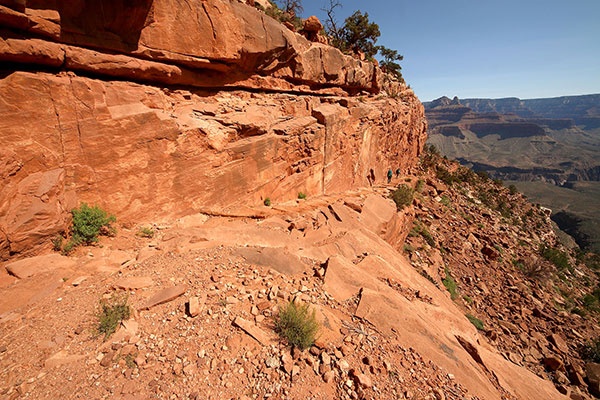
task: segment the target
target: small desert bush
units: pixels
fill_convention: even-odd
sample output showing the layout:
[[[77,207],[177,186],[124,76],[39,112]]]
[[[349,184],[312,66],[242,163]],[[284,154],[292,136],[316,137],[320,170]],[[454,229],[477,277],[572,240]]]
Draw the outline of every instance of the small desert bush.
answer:
[[[522,270],[525,276],[530,279],[541,281],[545,281],[550,278],[551,274],[551,269],[548,265],[538,261],[530,260],[525,260],[518,265]]]
[[[420,223],[420,221],[416,220],[415,219],[413,229],[408,234],[414,237],[414,236],[418,236],[420,235],[431,247],[435,247],[436,243],[435,240],[425,225]]]
[[[60,235],[56,235],[52,240],[52,244],[54,252],[55,251],[61,251],[63,247],[63,242],[64,238]]]
[[[97,315],[98,322],[97,329],[97,333],[100,335],[104,335],[104,341],[115,332],[121,321],[128,319],[130,315],[130,308],[127,302],[127,296],[122,297],[114,297],[108,300],[104,299],[100,301],[100,309]]]
[[[413,200],[414,193],[413,189],[406,185],[402,184],[396,190],[391,193],[391,198],[395,203],[398,211],[402,210],[405,207],[411,204]]]
[[[301,192],[299,192],[298,195],[298,199],[306,199],[306,197],[307,197],[305,193]]]
[[[444,206],[449,207],[450,205],[450,200],[447,196],[443,196],[442,195],[440,203],[444,205]]]
[[[82,244],[87,245],[98,242],[98,236],[101,234],[113,234],[117,231],[112,224],[117,220],[114,216],[108,214],[97,206],[89,207],[86,203],[82,203],[80,207],[72,210],[72,225],[70,229],[70,233],[71,237],[69,241],[62,246],[62,253],[66,255],[70,253],[75,247]]]
[[[311,312],[307,303],[299,304],[291,300],[279,308],[279,312],[275,320],[275,330],[282,338],[286,339],[289,344],[303,350],[312,346],[316,338],[316,335],[319,329],[319,325],[314,310]]]
[[[424,181],[421,179],[419,179],[416,184],[415,189],[415,191],[419,193],[423,190],[424,186]]]
[[[137,233],[138,236],[146,238],[153,238],[153,237],[155,233],[151,228],[146,227],[142,227]]]
[[[445,267],[445,273],[446,275],[442,282],[445,287],[451,295],[451,297],[453,300],[457,298],[458,294],[458,288],[455,281],[454,280],[450,273],[449,269]]]
[[[509,193],[512,195],[514,195],[518,193],[518,191],[517,187],[513,184],[512,184],[508,186]]]
[[[591,340],[582,346],[580,347],[579,351],[582,358],[589,361],[596,363],[600,363],[600,337]]]
[[[267,197],[266,199],[265,199],[263,204],[268,207],[269,206],[271,205],[271,199]]]
[[[436,170],[436,177],[446,184],[448,185],[452,185],[453,183],[458,181],[456,175],[455,175],[450,172],[445,168],[441,166],[438,166]]]
[[[482,180],[486,181],[490,179],[490,177],[488,173],[484,171],[477,171],[476,173]]]
[[[570,264],[569,259],[567,253],[556,248],[551,247],[541,244],[539,248],[539,251],[542,256],[553,264],[561,271],[572,268]]]
[[[479,330],[484,330],[484,324],[481,320],[470,314],[467,314],[466,316],[471,323]]]
[[[101,234],[115,234],[115,229],[112,225],[117,219],[112,215],[108,215],[107,212],[97,206],[89,207],[86,203],[82,203],[80,208],[72,210],[73,219],[72,232],[72,240],[79,244],[91,244],[99,241],[98,236]]]

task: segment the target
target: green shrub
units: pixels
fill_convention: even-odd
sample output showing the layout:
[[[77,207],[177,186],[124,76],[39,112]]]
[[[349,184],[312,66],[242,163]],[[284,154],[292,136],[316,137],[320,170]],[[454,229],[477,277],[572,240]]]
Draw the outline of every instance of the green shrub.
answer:
[[[415,248],[411,245],[407,243],[405,243],[403,247],[404,251],[407,252],[411,253],[415,251]]]
[[[600,309],[598,306],[598,298],[592,294],[587,293],[589,294],[584,295],[581,300],[584,306],[587,310],[596,312],[600,311]]]
[[[513,195],[517,194],[518,192],[518,191],[517,187],[513,184],[509,185],[508,189],[510,194]]]
[[[100,309],[97,315],[98,322],[97,331],[98,335],[104,335],[104,340],[114,333],[121,321],[128,319],[130,315],[130,308],[127,302],[127,297],[123,296],[124,297],[114,297],[109,300],[100,300]]]
[[[473,304],[473,299],[470,297],[466,295],[464,295],[463,298],[468,304]]]
[[[600,337],[591,340],[580,348],[580,354],[583,359],[596,363],[600,363]]]
[[[298,199],[306,199],[306,194],[302,192],[299,192],[298,195]]]
[[[544,258],[552,263],[560,270],[571,269],[571,267],[567,253],[556,248],[549,247],[544,244],[540,244],[539,252]]]
[[[413,190],[409,186],[402,184],[396,190],[392,192],[391,197],[395,203],[398,211],[402,210],[405,207],[411,204],[413,200],[414,194]]]
[[[415,191],[420,193],[423,190],[424,186],[424,181],[421,179],[419,179],[416,184],[415,189]]]
[[[484,330],[484,322],[470,314],[467,314],[466,316],[471,323],[479,330]]]
[[[424,150],[426,150],[424,151],[433,155],[439,156],[439,151],[435,145],[431,144],[432,145],[425,145]]]
[[[298,12],[303,12],[299,9],[297,10],[295,9],[283,10],[273,1],[269,1],[272,6],[265,10],[263,7],[263,9],[266,14],[276,20],[282,23],[287,22],[291,23],[294,27],[298,30],[302,29],[303,25],[301,19],[295,15]],[[293,3],[298,5],[299,3]],[[292,4],[292,2],[289,3]]]
[[[77,243],[76,243],[71,239],[65,243],[61,251],[63,255],[69,255],[77,245]]]
[[[490,179],[490,177],[488,173],[484,171],[477,171],[476,173],[482,180],[486,181]]]
[[[53,251],[61,251],[63,246],[63,238],[61,235],[56,235],[52,240]]]
[[[436,169],[436,177],[446,184],[448,185],[452,185],[453,183],[457,181],[457,179],[455,175],[451,173],[445,168],[439,165]]]
[[[298,304],[291,300],[288,303],[280,307],[278,315],[275,320],[275,330],[282,338],[286,339],[289,344],[303,350],[312,346],[316,338],[316,335],[319,329],[319,325],[314,311],[310,312],[308,304]]]
[[[430,233],[425,225],[420,223],[420,221],[416,220],[414,221],[414,225],[413,227],[409,233],[409,235],[415,237],[420,235],[431,247],[435,247],[436,243],[435,240]]]
[[[267,197],[264,201],[264,205],[268,207],[269,206],[271,205],[271,201],[270,198]]]
[[[90,208],[86,203],[82,203],[79,209],[72,209],[73,220],[73,224],[71,229],[72,239],[75,244],[91,244],[98,241],[98,236],[102,233],[108,234],[112,234],[116,231],[112,225],[117,219],[112,215],[108,215],[105,211],[96,206]]]
[[[445,269],[445,277],[442,281],[443,284],[448,291],[451,295],[451,299],[453,300],[457,298],[458,294],[458,288],[456,284],[447,267]]]
[[[146,227],[142,227],[137,233],[138,236],[146,238],[153,238],[153,237],[155,233],[153,229]]]
[[[583,310],[579,308],[575,307],[571,310],[571,313],[576,314],[582,317],[586,317],[587,313]]]
[[[450,205],[450,199],[446,196],[445,195],[441,197],[441,204],[442,204],[447,207],[451,206]]]

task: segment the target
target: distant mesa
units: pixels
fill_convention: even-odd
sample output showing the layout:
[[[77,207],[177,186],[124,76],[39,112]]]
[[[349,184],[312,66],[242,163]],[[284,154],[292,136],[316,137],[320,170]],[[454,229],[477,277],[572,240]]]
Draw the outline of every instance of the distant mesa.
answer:
[[[562,184],[567,181],[598,179],[596,171],[600,168],[600,94],[524,100],[514,97],[497,99],[479,98],[460,99],[444,96],[424,104],[428,123],[428,142],[437,146],[445,156],[461,160],[464,164],[487,171],[497,178],[508,180],[541,180]]]

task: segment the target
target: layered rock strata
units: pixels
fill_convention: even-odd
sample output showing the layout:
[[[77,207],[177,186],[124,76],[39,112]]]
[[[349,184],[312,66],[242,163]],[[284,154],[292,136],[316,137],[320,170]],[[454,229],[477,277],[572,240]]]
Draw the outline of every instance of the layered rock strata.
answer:
[[[406,169],[414,163],[427,137],[422,105],[409,88],[389,81],[373,64],[356,60],[329,46],[310,42],[251,6],[232,1],[215,0],[193,3],[174,0],[123,1],[53,1],[7,1],[0,5],[0,60],[4,65],[0,81],[0,223],[0,258],[32,252],[68,227],[70,210],[80,201],[98,203],[126,223],[164,216],[180,216],[209,209],[262,202],[267,196],[274,201],[291,200],[301,191],[309,195],[340,191],[382,181],[388,167]],[[367,179],[373,169],[375,181]]]

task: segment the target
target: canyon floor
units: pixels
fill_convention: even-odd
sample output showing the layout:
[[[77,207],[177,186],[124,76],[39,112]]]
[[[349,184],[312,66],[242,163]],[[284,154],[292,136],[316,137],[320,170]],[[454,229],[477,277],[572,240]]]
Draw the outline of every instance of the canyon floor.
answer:
[[[0,278],[0,393],[3,398],[41,398],[296,399],[362,398],[367,399],[535,399],[588,398],[586,370],[576,349],[598,330],[596,315],[583,316],[569,312],[595,284],[594,274],[582,263],[562,272],[538,255],[538,244],[557,241],[548,216],[518,195],[474,176],[459,184],[443,183],[435,173],[434,164],[457,176],[464,170],[455,163],[426,157],[408,176],[394,177],[392,184],[264,206],[221,209],[172,221],[153,221],[154,238],[138,237],[140,226],[120,226],[115,237],[103,237],[99,246],[81,247],[68,257],[54,252],[5,264]],[[316,344],[303,352],[293,348],[275,334],[272,323],[280,305],[289,300],[310,304],[321,324]],[[100,301],[125,297],[133,313],[112,336],[105,338],[97,333]],[[400,184],[416,189],[411,204],[399,211],[388,196]],[[486,203],[484,193],[492,193],[506,205]]]

